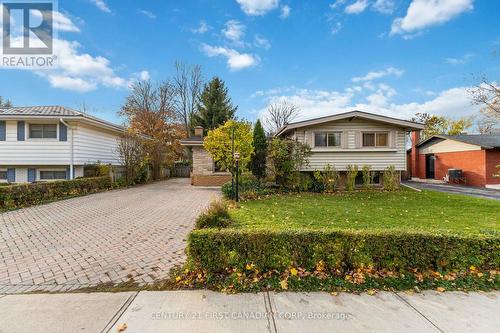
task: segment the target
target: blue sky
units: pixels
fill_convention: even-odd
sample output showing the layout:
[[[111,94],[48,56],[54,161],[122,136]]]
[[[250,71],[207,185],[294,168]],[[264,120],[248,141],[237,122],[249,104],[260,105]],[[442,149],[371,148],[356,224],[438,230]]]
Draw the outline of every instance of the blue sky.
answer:
[[[500,56],[493,53],[500,51],[500,2],[483,0],[334,0],[328,1],[252,0],[135,1],[127,0],[59,0],[56,20],[59,33],[55,46],[60,64],[51,70],[35,71],[0,68],[0,95],[13,101],[15,105],[63,105],[78,109],[84,102],[94,115],[116,122],[121,122],[116,114],[128,94],[130,82],[142,78],[164,80],[173,74],[176,59],[191,64],[200,64],[207,79],[216,75],[226,81],[233,103],[239,106],[238,116],[250,120],[262,116],[267,104],[284,98],[301,107],[301,118],[307,118],[356,109],[406,118],[417,112],[427,112],[455,117],[472,114],[478,110],[467,98],[466,89],[476,83],[474,75],[484,74],[491,80],[498,80],[500,72]]]

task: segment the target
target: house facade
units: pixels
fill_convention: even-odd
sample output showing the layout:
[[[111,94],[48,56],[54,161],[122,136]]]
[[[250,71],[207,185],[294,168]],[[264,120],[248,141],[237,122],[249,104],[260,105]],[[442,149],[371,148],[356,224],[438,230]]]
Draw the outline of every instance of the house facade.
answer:
[[[418,131],[424,128],[423,124],[359,111],[353,111],[325,117],[291,123],[283,127],[276,136],[290,138],[308,144],[311,148],[312,154],[309,158],[309,163],[303,167],[302,171],[309,172],[317,170],[323,170],[328,164],[343,173],[349,165],[357,165],[360,171],[364,165],[370,166],[372,170],[377,173],[384,171],[387,167],[394,166],[399,173],[406,171],[407,165],[406,149],[408,134],[413,131]],[[377,182],[381,177],[376,177]]]
[[[123,132],[122,127],[83,113],[59,106],[38,106],[36,107],[17,107],[0,109],[0,182],[22,183],[63,179],[72,179],[84,176],[84,166],[98,161],[104,164],[119,165],[119,158],[117,149],[120,136]]]
[[[218,171],[216,166],[213,160],[203,146],[203,127],[196,127],[195,130],[194,136],[180,141],[182,145],[191,149],[193,165],[192,164],[191,180],[191,184],[197,186],[220,186],[231,180],[231,174],[228,172],[224,172]]]
[[[412,140],[415,144],[412,148],[410,155],[410,165],[412,178],[417,179],[431,179],[444,181],[448,179],[448,173],[450,169],[461,170],[462,176],[456,181],[462,184],[479,187],[495,188],[500,189],[500,178],[493,175],[498,172],[497,165],[500,165],[500,134],[466,135],[467,134],[453,136],[445,135],[435,135],[430,137],[425,140],[420,140],[419,133],[414,133]]]

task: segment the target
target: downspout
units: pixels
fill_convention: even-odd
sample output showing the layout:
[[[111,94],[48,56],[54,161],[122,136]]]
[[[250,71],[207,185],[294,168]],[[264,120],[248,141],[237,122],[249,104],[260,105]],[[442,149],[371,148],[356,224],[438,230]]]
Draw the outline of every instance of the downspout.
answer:
[[[74,128],[67,123],[61,118],[60,117],[60,122],[66,126],[71,132],[70,145],[70,178],[71,180],[74,179]]]

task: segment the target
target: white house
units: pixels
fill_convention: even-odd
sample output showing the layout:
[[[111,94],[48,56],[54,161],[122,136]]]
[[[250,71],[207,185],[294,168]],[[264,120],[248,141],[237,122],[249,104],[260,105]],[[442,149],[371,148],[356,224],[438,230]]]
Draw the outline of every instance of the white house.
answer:
[[[0,182],[22,183],[60,179],[71,179],[83,176],[84,172],[84,165],[95,163],[99,161],[104,164],[119,165],[118,143],[120,136],[124,131],[122,127],[92,116],[60,106],[36,106],[27,107],[0,108]]]
[[[371,166],[372,170],[378,173],[393,165],[398,172],[407,171],[406,141],[410,132],[425,129],[423,124],[413,122],[360,111],[353,111],[304,121],[295,122],[286,125],[275,135],[279,137],[287,137],[308,144],[311,148],[312,154],[309,158],[309,164],[304,166],[302,171],[309,172],[322,169],[329,164],[342,173],[346,171],[348,165],[356,165],[360,168],[365,165]]]

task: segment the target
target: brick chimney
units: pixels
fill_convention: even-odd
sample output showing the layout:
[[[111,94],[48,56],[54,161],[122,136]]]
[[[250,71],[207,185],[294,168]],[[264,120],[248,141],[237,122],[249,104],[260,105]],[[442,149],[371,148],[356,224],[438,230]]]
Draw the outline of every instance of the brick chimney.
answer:
[[[203,137],[203,130],[204,130],[202,126],[196,126],[194,132],[194,136],[197,137]]]
[[[420,139],[420,131],[412,131],[411,135],[412,145],[411,155],[410,159],[411,169],[411,177],[414,178],[419,178],[419,151],[417,147],[415,146],[419,143]]]

